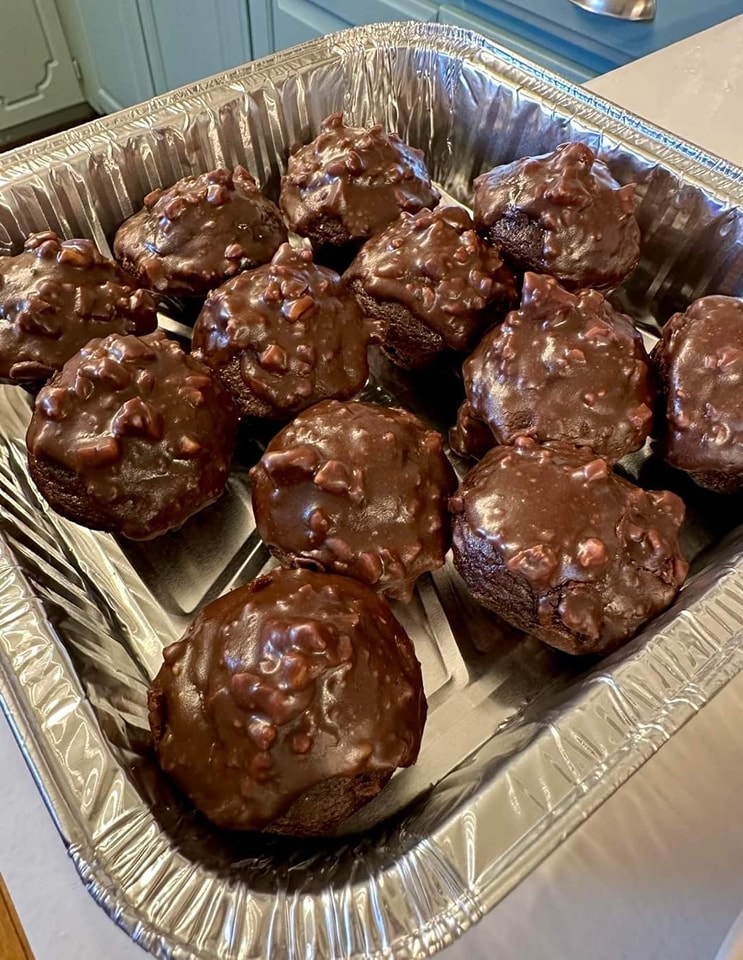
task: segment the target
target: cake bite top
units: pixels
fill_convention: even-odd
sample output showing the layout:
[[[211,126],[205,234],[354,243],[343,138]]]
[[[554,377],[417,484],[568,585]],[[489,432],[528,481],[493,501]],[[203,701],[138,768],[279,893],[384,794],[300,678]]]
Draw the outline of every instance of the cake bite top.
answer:
[[[46,380],[91,339],[114,333],[142,335],[153,331],[157,324],[156,305],[151,293],[138,288],[138,283],[117,264],[102,255],[90,239],[63,240],[50,230],[28,236],[22,252],[15,256],[0,257],[0,377],[19,383],[36,383]]]
[[[637,265],[640,253],[640,231],[635,215],[636,200],[634,184],[620,185],[588,145],[578,142],[564,143],[551,153],[536,157],[528,157],[494,169],[476,178],[474,186],[474,218],[481,233],[489,240],[500,245],[507,256],[518,267],[555,276],[563,285],[571,289],[586,287],[605,289],[621,283]]]
[[[167,188],[154,190],[145,197],[143,208],[120,226],[114,238],[114,253],[118,261],[144,285],[162,293],[180,297],[205,296],[210,290],[237,273],[269,261],[280,245],[287,240],[287,230],[277,206],[260,192],[255,180],[245,168],[237,165],[233,170],[221,168],[202,174],[183,178]]]
[[[395,133],[387,133],[380,123],[367,129],[345,126],[342,113],[335,113],[322,122],[320,135],[309,143],[296,149],[289,159],[286,175],[282,179],[280,204],[292,229],[303,236],[308,236],[316,247],[358,245],[398,217],[402,211],[414,212],[437,204],[441,195],[431,182],[424,160],[423,152],[406,144]]]

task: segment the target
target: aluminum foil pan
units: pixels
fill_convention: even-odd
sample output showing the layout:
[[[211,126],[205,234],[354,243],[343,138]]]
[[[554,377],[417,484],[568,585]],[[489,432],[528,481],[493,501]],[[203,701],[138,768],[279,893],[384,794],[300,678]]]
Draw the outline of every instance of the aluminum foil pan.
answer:
[[[156,768],[146,727],[145,691],[167,645],[208,600],[261,572],[269,558],[254,529],[246,473],[258,449],[243,443],[226,496],[176,533],[143,546],[82,529],[50,513],[27,477],[23,438],[31,407],[23,391],[1,388],[0,403],[0,687],[2,703],[76,866],[93,896],[135,940],[158,956],[225,960],[427,956],[462,934],[743,667],[742,506],[684,487],[690,518],[685,537],[694,572],[674,607],[609,661],[577,662],[511,632],[470,600],[450,566],[422,580],[412,605],[396,609],[415,641],[431,710],[420,758],[332,840],[305,842],[218,833],[174,793]],[[299,47],[0,158],[0,250],[14,252],[28,232],[50,227],[67,236],[90,236],[104,247],[118,224],[139,207],[146,192],[186,174],[241,162],[274,193],[291,144],[312,138],[324,116],[340,108],[358,125],[380,121],[425,151],[435,179],[458,201],[467,202],[472,178],[492,166],[581,136],[598,148],[618,178],[640,183],[643,262],[619,295],[623,306],[649,329],[694,297],[711,292],[743,295],[742,173],[469,33],[447,27],[406,23],[359,28]],[[408,380],[378,363],[369,395],[412,405],[440,426],[454,417],[437,386]],[[641,457],[627,465],[652,485],[672,482],[651,459]]]

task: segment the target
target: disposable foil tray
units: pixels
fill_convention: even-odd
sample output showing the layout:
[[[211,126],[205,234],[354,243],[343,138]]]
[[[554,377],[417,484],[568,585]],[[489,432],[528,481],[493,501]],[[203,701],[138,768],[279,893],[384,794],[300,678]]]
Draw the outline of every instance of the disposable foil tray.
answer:
[[[179,637],[194,614],[213,598],[260,573],[271,561],[254,528],[246,473],[260,447],[243,439],[225,497],[174,533],[142,546],[86,530],[51,513],[27,477],[24,438],[31,402],[22,390],[0,389],[0,697],[21,746],[83,881],[97,900],[134,939],[158,956],[225,960],[427,956],[461,935],[743,667],[743,508],[685,485],[646,454],[624,465],[648,485],[676,485],[690,509],[684,544],[693,572],[674,607],[608,661],[572,660],[510,630],[471,601],[451,565],[421,579],[412,604],[394,608],[413,638],[422,667],[430,714],[418,764],[396,775],[386,790],[330,840],[306,842],[220,833],[198,815],[157,770],[146,724],[146,688],[161,663],[161,648]],[[433,178],[458,202],[469,203],[473,177],[493,166],[579,137],[597,148],[619,180],[639,183],[642,261],[616,301],[650,332],[694,298],[710,292],[743,295],[742,172],[469,33],[431,24],[406,24],[365,27],[312,42],[0,157],[0,252],[17,252],[28,232],[50,228],[67,237],[91,236],[105,251],[118,224],[140,207],[146,193],[190,173],[242,162],[274,197],[291,145],[314,138],[323,117],[341,108],[354,125],[382,123],[425,152]],[[378,360],[366,396],[411,407],[441,429],[452,422],[455,410],[425,378],[406,378]]]

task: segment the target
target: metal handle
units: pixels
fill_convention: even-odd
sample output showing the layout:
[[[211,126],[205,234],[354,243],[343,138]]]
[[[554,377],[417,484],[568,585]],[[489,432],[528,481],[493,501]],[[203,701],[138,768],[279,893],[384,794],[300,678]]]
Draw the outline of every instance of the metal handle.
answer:
[[[655,19],[657,6],[656,0],[568,0],[573,4],[586,11],[600,15],[633,21],[649,21]]]

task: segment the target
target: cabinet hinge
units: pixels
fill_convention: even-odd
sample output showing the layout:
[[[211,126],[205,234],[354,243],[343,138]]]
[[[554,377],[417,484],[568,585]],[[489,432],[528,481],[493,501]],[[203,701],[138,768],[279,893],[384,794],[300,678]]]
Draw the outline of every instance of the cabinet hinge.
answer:
[[[83,79],[83,74],[80,65],[78,61],[75,57],[71,57],[73,69],[77,79],[82,85]]]

